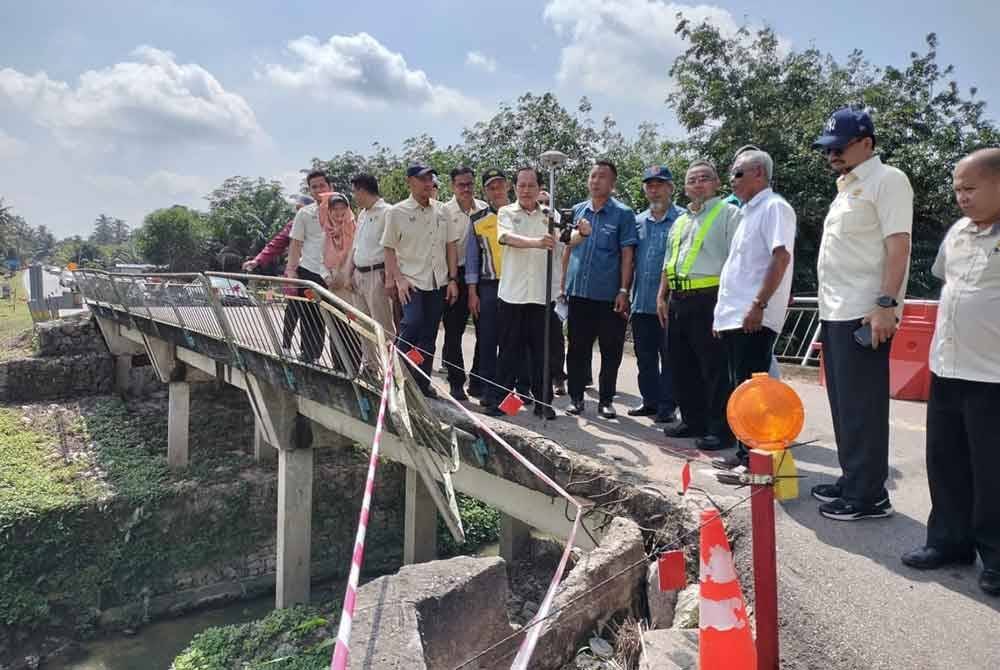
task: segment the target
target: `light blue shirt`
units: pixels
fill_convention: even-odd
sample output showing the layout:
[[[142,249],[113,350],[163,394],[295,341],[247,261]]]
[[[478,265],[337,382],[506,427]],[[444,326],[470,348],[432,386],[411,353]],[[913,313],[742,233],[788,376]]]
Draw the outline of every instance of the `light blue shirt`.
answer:
[[[638,242],[635,216],[632,210],[619,201],[611,198],[597,212],[593,210],[591,201],[580,203],[574,207],[574,223],[586,218],[592,226],[591,235],[583,242],[572,249],[567,274],[567,295],[600,301],[613,302],[621,285],[621,250],[628,246],[635,246]]]
[[[675,220],[685,213],[684,209],[671,204],[663,218],[659,220],[652,219],[649,208],[636,216],[636,227],[638,243],[635,255],[635,276],[632,292],[632,313],[656,314],[656,299],[662,274],[667,245],[668,234]]]

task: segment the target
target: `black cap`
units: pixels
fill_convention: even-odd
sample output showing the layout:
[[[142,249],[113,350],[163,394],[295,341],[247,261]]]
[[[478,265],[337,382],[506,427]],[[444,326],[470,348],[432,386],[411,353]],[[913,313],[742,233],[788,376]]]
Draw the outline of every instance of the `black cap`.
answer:
[[[412,164],[407,168],[406,175],[408,177],[419,177],[424,176],[427,174],[436,174],[436,170],[434,168],[423,163],[418,162]]]
[[[485,187],[491,182],[497,179],[507,179],[505,173],[498,169],[493,168],[485,171],[482,175],[482,186]]]

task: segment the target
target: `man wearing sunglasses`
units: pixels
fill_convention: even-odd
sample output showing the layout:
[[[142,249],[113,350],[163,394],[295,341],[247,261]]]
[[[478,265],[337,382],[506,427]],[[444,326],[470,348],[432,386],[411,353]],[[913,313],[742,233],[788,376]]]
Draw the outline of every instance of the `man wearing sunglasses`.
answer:
[[[908,274],[914,193],[904,172],[884,164],[874,153],[876,140],[873,122],[868,113],[845,107],[833,113],[813,147],[824,151],[830,166],[837,174],[837,194],[826,216],[817,264],[818,300],[827,388],[842,475],[836,483],[813,486],[812,496],[822,502],[818,511],[827,518],[847,521],[889,517],[893,512],[885,485],[888,475],[889,411],[889,346],[902,310]]]

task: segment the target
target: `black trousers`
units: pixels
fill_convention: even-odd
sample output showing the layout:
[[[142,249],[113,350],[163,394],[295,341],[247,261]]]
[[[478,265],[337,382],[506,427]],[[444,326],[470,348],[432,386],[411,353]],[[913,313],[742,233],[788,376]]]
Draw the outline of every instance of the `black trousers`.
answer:
[[[547,315],[545,305],[533,303],[513,304],[498,300],[499,342],[498,376],[500,385],[506,388],[514,388],[517,375],[523,368],[523,362],[527,359],[532,362],[530,371],[531,391],[535,399],[547,404],[552,403],[552,387],[550,383],[547,389],[543,389],[543,360],[546,344],[544,334],[544,320]]]
[[[458,275],[459,296],[454,304],[445,303],[442,319],[444,330],[444,340],[442,352],[442,358],[446,365],[449,385],[463,386],[466,381],[465,363],[462,348],[462,340],[470,315],[468,307],[468,286],[465,281],[464,274],[464,268],[460,268]]]
[[[293,300],[288,303],[283,321],[283,342],[286,347],[290,347],[296,326],[301,322],[302,326],[300,330],[301,340],[302,358],[310,362],[315,361],[321,354],[323,349],[326,331],[325,322],[321,315],[320,307],[316,303]],[[321,276],[300,266],[297,270],[297,278],[304,280],[311,281],[325,287],[325,282]],[[296,296],[303,297],[305,289],[300,287],[296,291]]]
[[[733,330],[720,332],[721,339],[726,350],[730,392],[745,381],[751,378],[754,373],[767,373],[771,367],[773,346],[778,335],[773,331],[762,327],[759,331],[752,333],[745,333],[741,330]],[[746,454],[749,450],[740,442],[737,449],[740,454]]]
[[[617,376],[622,359],[625,339],[626,321],[620,314],[615,312],[613,302],[600,301],[571,296],[569,301],[567,369],[568,375],[568,392],[573,401],[583,400],[585,386],[590,375],[594,341],[598,342],[601,358],[599,377],[599,403],[610,404],[615,396]]]
[[[995,492],[995,478],[1000,469],[1000,440],[997,436],[996,413],[1000,407],[1000,384],[939,377],[932,374],[926,422],[927,469],[932,505],[927,531],[927,545],[949,552],[967,552],[976,548],[986,568],[1000,571],[1000,503]]]
[[[860,346],[852,335],[861,325],[861,319],[847,321],[822,321],[821,332],[827,391],[842,474],[838,481],[844,499],[852,504],[865,506],[875,504],[888,496],[885,484],[888,476],[889,426],[889,357],[891,342],[885,342],[876,349]]]
[[[563,323],[555,311],[555,302],[551,302],[548,312],[548,317],[550,321],[550,340],[549,344],[550,368],[550,377],[553,382],[562,382],[566,381],[565,365],[566,356],[565,351],[565,339],[563,333]]]
[[[726,351],[721,339],[715,337],[712,332],[717,292],[707,291],[679,297],[671,294],[667,329],[669,358],[674,382],[675,396],[680,407],[683,422],[696,434],[713,435],[726,442],[732,438],[726,418],[726,403],[731,392]]]

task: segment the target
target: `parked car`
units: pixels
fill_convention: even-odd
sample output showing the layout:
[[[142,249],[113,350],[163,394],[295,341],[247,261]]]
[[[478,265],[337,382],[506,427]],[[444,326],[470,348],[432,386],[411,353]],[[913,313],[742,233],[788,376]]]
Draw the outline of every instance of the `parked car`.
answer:
[[[238,281],[224,277],[210,276],[209,280],[212,286],[212,293],[220,297],[221,303],[225,306],[253,306],[255,303],[245,285]]]

